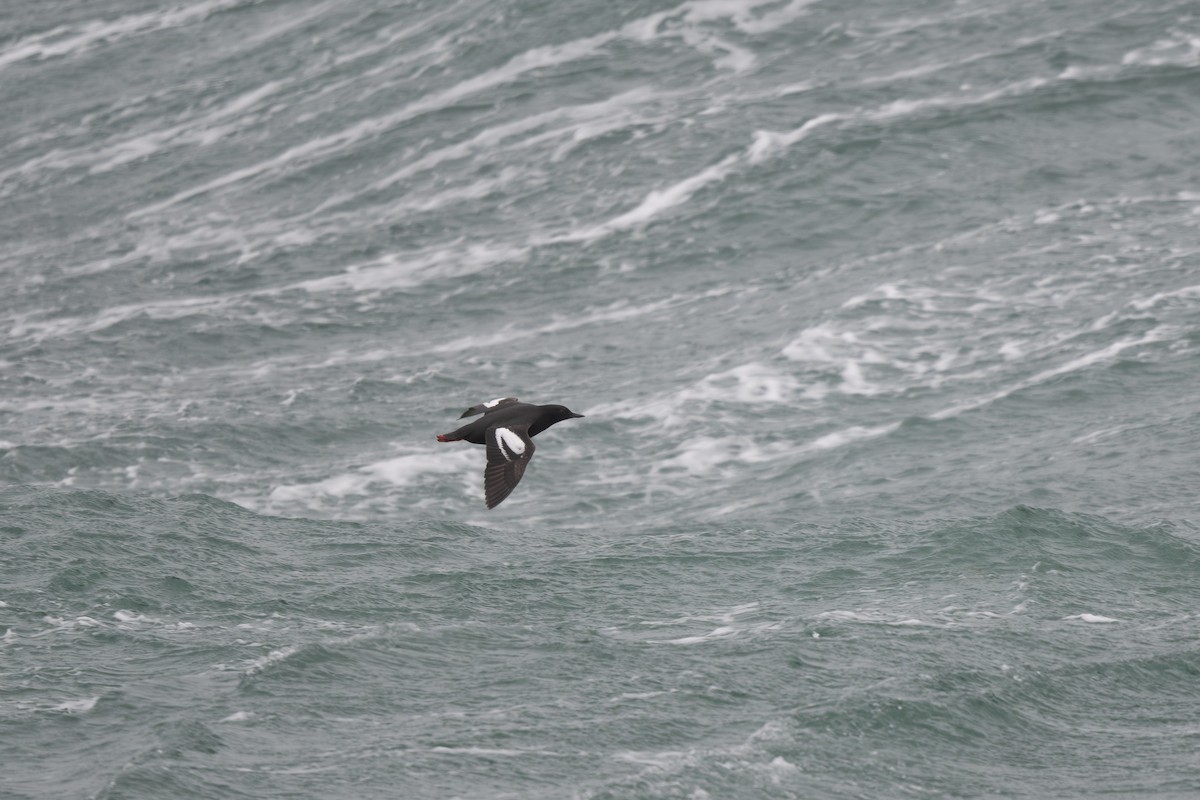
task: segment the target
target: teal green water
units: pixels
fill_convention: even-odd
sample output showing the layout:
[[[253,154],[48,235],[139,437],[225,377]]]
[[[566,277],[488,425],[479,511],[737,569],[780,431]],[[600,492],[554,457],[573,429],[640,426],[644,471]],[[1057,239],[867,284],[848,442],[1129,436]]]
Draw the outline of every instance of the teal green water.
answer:
[[[23,800],[73,798],[1190,798],[1200,794],[1200,581],[1200,462],[1200,20],[1193,2],[629,2],[354,3],[347,0],[17,3],[0,8],[0,594],[0,796]],[[483,508],[482,447],[434,442],[468,405],[509,394],[587,414],[544,433],[522,485],[495,511]]]

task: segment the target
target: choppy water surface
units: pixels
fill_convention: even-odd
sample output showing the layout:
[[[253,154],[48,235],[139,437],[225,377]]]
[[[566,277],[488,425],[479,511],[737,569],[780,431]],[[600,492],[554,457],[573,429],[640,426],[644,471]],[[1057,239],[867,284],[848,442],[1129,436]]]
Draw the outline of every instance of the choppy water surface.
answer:
[[[1195,525],[1200,465],[1200,16],[1193,2],[598,2],[19,1],[0,8],[0,713],[0,795],[17,798],[657,798],[1192,797],[1199,793],[1200,534]],[[434,442],[469,404],[508,394],[586,413],[543,434],[522,486],[496,511],[482,507],[482,448]]]

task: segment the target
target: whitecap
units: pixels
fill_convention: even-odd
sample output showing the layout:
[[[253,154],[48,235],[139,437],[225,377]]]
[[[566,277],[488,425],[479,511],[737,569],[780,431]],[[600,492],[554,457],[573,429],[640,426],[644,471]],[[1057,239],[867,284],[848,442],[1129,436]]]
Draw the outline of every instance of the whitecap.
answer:
[[[783,133],[764,130],[754,131],[753,140],[746,153],[749,163],[757,165],[762,163],[801,141],[818,128],[836,122],[849,119],[850,115],[839,113],[825,113],[812,118],[797,128]]]
[[[676,455],[658,462],[654,467],[655,474],[683,471],[691,475],[704,475],[722,466],[733,463],[752,464],[765,462],[787,456],[792,448],[786,443],[759,445],[740,434],[722,437],[697,436],[687,440],[681,445]]]
[[[558,755],[555,751],[535,750],[526,750],[510,748],[491,748],[475,746],[446,746],[434,746],[429,749],[430,752],[478,756],[502,756],[511,757],[527,755]]]
[[[804,449],[815,450],[826,450],[835,449],[855,442],[887,435],[900,428],[900,421],[876,426],[853,426],[821,436],[806,445]]]
[[[1200,35],[1189,34],[1177,29],[1168,37],[1153,42],[1150,46],[1129,51],[1122,58],[1122,65],[1158,67],[1163,66],[1181,66],[1192,67],[1200,65]]]
[[[300,646],[293,645],[273,650],[267,654],[251,661],[243,670],[245,675],[254,675],[261,672],[268,667],[272,665],[283,661],[300,651]]]
[[[254,712],[244,711],[237,711],[221,719],[220,722],[240,722],[249,720],[255,716]]]
[[[99,695],[82,699],[66,701],[54,707],[55,711],[63,711],[70,714],[80,714],[87,713],[93,710],[99,699]]]
[[[610,698],[609,702],[613,703],[632,700],[647,700],[670,693],[667,691],[659,690],[657,691],[635,692],[623,693],[615,697]]]
[[[1088,613],[1083,613],[1064,617],[1064,620],[1079,620],[1086,623],[1099,624],[1108,624],[1121,622],[1117,619],[1100,615]]]
[[[761,607],[760,601],[752,601],[705,614],[694,614],[684,615],[667,620],[650,620],[641,622],[642,625],[657,626],[675,625],[695,621],[705,621],[730,623],[741,615],[756,611]]]
[[[161,619],[151,617],[133,612],[124,609],[120,609],[113,613],[113,616],[118,622],[128,624],[153,623],[163,623]]]
[[[873,624],[880,624],[901,627],[950,627],[954,623],[932,623],[920,619],[889,614],[878,610],[862,611],[842,610],[841,609],[818,613],[817,619],[822,619]]]
[[[689,399],[750,404],[789,404],[799,387],[797,378],[768,365],[758,362],[749,362],[722,372],[710,374],[701,379],[690,393]]]
[[[800,771],[798,767],[785,759],[781,756],[777,756],[765,766],[773,783],[778,785],[782,782],[784,777],[792,775]]]
[[[320,494],[341,497],[356,493],[364,493],[373,485],[384,484],[396,487],[407,486],[427,476],[439,473],[451,473],[463,470],[465,458],[461,454],[431,455],[428,452],[394,457],[371,463],[359,468],[352,472],[333,476],[314,483],[276,486],[270,494],[274,499],[289,500],[312,494]]]
[[[322,510],[330,504],[356,500],[377,504],[395,502],[395,495],[389,491],[423,482],[437,481],[446,475],[460,475],[465,492],[472,490],[477,482],[478,454],[465,448],[457,448],[402,455],[381,460],[313,482],[275,485],[269,492],[267,498],[246,498],[248,504],[270,510],[299,506],[314,511]]]

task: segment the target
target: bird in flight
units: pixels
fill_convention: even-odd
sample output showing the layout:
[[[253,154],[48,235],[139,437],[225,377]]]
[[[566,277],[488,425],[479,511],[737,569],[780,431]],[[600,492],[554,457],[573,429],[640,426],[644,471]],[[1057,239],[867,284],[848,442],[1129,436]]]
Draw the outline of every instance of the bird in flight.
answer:
[[[538,405],[520,402],[515,397],[504,397],[473,406],[461,414],[460,419],[482,414],[480,418],[469,423],[450,433],[437,435],[437,442],[465,441],[486,446],[487,460],[484,475],[485,501],[488,508],[493,508],[507,498],[520,481],[536,449],[531,438],[562,420],[584,417],[561,405]]]

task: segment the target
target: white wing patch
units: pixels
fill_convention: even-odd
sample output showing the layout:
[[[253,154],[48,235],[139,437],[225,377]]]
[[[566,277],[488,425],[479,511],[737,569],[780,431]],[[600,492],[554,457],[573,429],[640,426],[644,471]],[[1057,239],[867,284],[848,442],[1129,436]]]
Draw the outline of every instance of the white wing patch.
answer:
[[[497,398],[482,404],[484,407],[489,409],[494,407],[503,401],[508,398],[500,397],[502,398]]]
[[[498,427],[495,432],[497,443],[504,457],[509,461],[513,460],[513,455],[520,456],[525,452],[526,447],[525,443],[518,434],[509,429],[502,427]]]

